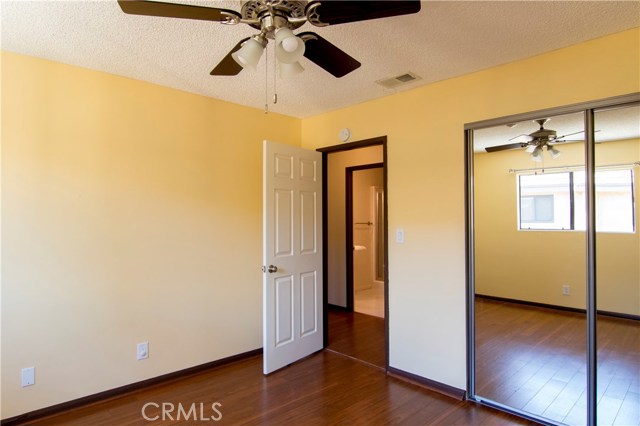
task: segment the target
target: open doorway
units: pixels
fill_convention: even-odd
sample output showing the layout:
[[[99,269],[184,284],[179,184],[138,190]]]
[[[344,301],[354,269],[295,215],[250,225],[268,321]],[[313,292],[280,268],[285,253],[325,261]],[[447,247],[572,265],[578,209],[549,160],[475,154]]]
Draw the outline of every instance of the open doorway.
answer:
[[[388,368],[388,310],[386,301],[388,297],[387,244],[387,212],[386,193],[386,137],[372,139],[320,149],[323,154],[324,204],[324,274],[325,306],[324,312],[325,348],[368,363],[383,369]],[[368,290],[375,291],[373,282],[369,285],[360,281],[378,281],[375,285],[382,295],[376,301],[382,306],[377,310],[378,316],[356,311],[364,309],[359,303],[358,309],[354,310],[358,294]],[[365,216],[358,206],[354,212],[353,198],[370,199],[370,191],[375,201],[377,191],[379,213],[371,212]],[[382,178],[364,191],[357,190],[354,197],[353,184],[366,176],[365,170],[376,170]],[[381,265],[370,273],[373,278],[361,278],[355,268],[375,268],[375,259],[369,259],[369,266],[359,266],[359,258],[373,256],[379,249]],[[375,202],[364,202],[363,210],[368,211]],[[373,234],[370,241],[358,239],[369,233]],[[379,232],[377,246],[374,240]],[[379,222],[378,227],[372,225]]]
[[[353,312],[384,318],[384,279],[385,259],[384,248],[385,244],[384,223],[384,186],[383,163],[372,164],[350,167],[346,168],[346,202],[347,244],[352,247],[351,256],[347,264],[347,289],[353,293]]]

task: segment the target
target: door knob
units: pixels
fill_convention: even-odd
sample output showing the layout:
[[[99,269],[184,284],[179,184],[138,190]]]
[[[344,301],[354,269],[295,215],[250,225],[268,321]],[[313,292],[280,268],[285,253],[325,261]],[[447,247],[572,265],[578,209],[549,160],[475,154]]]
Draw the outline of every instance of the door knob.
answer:
[[[265,272],[274,273],[278,271],[278,270],[277,266],[271,265],[267,266],[269,267],[264,266],[262,267],[262,271]]]

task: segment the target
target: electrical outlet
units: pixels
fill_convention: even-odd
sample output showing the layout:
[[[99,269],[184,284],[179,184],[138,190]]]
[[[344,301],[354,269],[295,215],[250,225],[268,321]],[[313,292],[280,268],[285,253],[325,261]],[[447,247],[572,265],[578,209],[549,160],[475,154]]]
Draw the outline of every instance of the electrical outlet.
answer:
[[[136,352],[137,356],[137,360],[141,360],[146,359],[149,357],[149,343],[147,342],[142,342],[137,344],[137,348]]]
[[[568,285],[563,285],[562,288],[562,295],[565,296],[569,296],[570,294],[570,286]]]
[[[21,386],[24,387],[30,386],[35,384],[35,367],[26,367],[28,368],[23,368],[21,371]]]

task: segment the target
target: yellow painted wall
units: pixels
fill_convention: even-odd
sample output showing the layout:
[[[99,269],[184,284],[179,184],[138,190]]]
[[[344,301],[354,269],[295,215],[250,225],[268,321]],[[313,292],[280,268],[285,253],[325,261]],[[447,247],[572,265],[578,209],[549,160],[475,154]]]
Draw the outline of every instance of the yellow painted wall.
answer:
[[[302,120],[302,146],[314,148],[335,144],[335,136],[341,127],[350,127],[354,140],[388,135],[388,198],[390,235],[395,235],[395,228],[404,228],[406,243],[389,242],[390,366],[460,388],[466,387],[465,301],[464,152],[463,129],[465,123],[636,92],[640,91],[640,32],[634,29],[528,59],[449,80]]]
[[[301,120],[227,103],[98,72],[3,52],[2,62],[2,419],[12,416],[261,347],[262,139],[299,145]],[[36,386],[20,388],[20,368],[36,366]],[[150,359],[135,361],[136,342],[150,341]]]
[[[596,257],[597,306],[600,310],[640,315],[640,167],[634,167],[635,234],[622,234],[598,233],[596,237]],[[626,158],[621,162],[640,161],[640,138],[634,141],[620,142],[612,145],[602,144],[596,145],[596,165],[614,164],[621,158]],[[596,113],[596,127],[598,116]]]
[[[569,307],[585,309],[586,300],[586,233],[582,231],[518,231],[517,213],[517,173],[508,173],[509,169],[533,168],[535,164],[520,150],[475,154],[474,167],[476,258],[476,293],[481,294]],[[612,233],[597,233],[597,256],[598,308],[607,311],[629,314],[640,315],[640,232],[630,234]],[[597,165],[629,163],[640,161],[640,145],[638,140],[630,140],[596,144]],[[546,162],[547,166],[570,166],[584,164],[584,144],[566,144],[561,147],[562,154],[558,159]],[[640,171],[636,167],[634,177],[635,200],[640,199]],[[570,285],[571,292],[569,296],[562,296],[562,285]],[[636,213],[636,231],[639,224]]]

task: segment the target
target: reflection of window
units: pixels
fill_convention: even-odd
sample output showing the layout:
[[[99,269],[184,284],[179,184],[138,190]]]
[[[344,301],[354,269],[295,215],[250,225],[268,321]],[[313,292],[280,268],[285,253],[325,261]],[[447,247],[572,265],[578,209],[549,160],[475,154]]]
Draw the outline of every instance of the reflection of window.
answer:
[[[519,175],[519,229],[572,230],[586,230],[585,171],[569,171],[567,172],[524,175]],[[633,171],[629,169],[608,170],[602,169],[595,172],[596,199],[596,231],[601,232],[634,232],[634,222]]]
[[[550,173],[534,175],[519,175],[520,210],[520,229],[551,229],[556,230],[571,229],[571,190],[571,177],[569,173]]]
[[[554,195],[533,195],[531,196],[521,196],[521,223],[553,223],[554,219]]]

